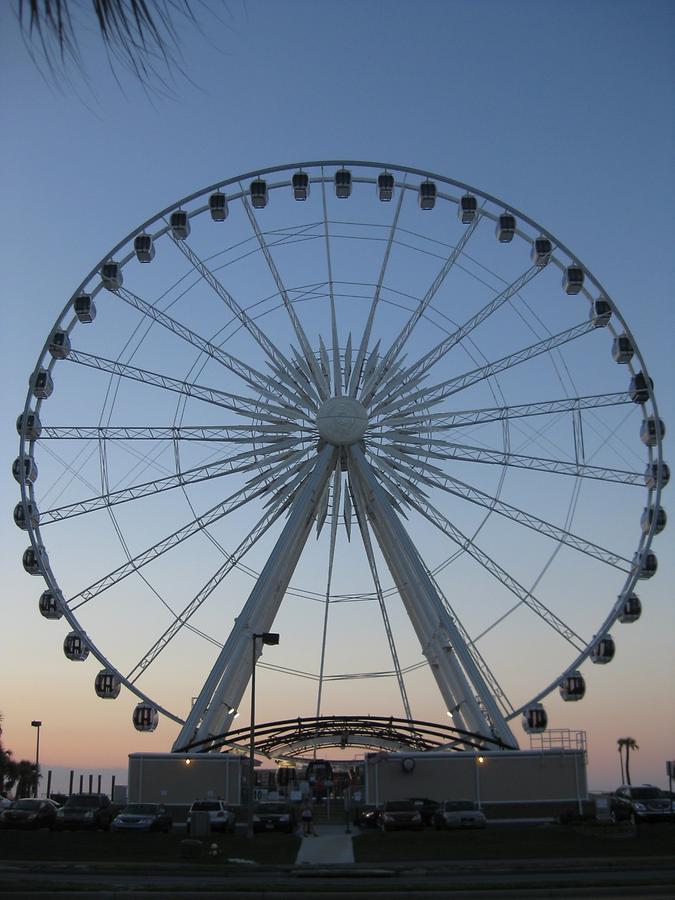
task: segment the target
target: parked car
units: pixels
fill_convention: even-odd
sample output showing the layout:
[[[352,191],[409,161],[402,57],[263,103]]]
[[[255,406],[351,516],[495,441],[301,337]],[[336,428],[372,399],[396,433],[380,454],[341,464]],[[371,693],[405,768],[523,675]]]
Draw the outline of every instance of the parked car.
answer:
[[[149,803],[145,804],[131,804],[127,806],[112,820],[111,831],[142,831],[149,832],[153,831],[170,832],[172,825],[172,818],[164,805]]]
[[[433,819],[434,826],[438,830],[453,828],[485,828],[487,823],[484,813],[479,810],[475,802],[468,800],[449,800],[441,803],[435,813]]]
[[[652,785],[642,785],[638,786],[622,785],[612,796],[610,802],[610,817],[612,822],[616,824],[622,821],[629,821],[633,824],[644,822],[669,821],[673,814],[673,803],[659,788]]]
[[[424,825],[432,825],[434,815],[439,806],[439,802],[428,798],[408,798],[409,800],[421,814]]]
[[[55,825],[58,807],[52,801],[26,798],[14,801],[9,808],[4,809],[0,815],[0,827],[7,828],[34,829],[45,828],[53,829]]]
[[[353,819],[353,824],[358,827],[363,828],[374,828],[379,827],[381,814],[381,808],[374,804],[364,804],[355,811]]]
[[[111,822],[116,812],[116,808],[111,805],[109,797],[105,794],[87,793],[70,795],[63,807],[57,810],[55,826],[58,830],[72,829],[103,830],[109,830]]]
[[[12,805],[12,801],[8,799],[4,794],[0,794],[0,812],[1,812],[8,808]]]
[[[289,803],[278,801],[256,803],[253,819],[253,831],[271,831],[280,830],[291,834],[296,828],[295,811]]]
[[[199,800],[193,802],[190,808],[187,819],[187,830],[190,834],[192,812],[208,812],[212,831],[220,831],[233,833],[235,829],[235,813],[221,800]]]
[[[383,832],[402,829],[423,830],[424,826],[421,813],[410,800],[392,800],[384,803],[380,819],[380,827]]]

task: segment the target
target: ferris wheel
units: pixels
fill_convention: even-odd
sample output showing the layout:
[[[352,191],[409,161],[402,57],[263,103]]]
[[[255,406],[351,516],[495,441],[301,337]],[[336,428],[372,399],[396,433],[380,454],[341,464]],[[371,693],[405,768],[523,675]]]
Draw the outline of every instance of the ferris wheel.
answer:
[[[661,449],[665,431],[643,357],[617,306],[579,257],[516,207],[456,180],[410,167],[358,161],[316,161],[263,169],[225,179],[173,204],[132,231],[84,278],[57,318],[36,363],[17,428],[21,449],[12,469],[22,493],[13,518],[31,539],[22,566],[47,582],[38,604],[43,617],[68,623],[63,652],[70,661],[98,660],[95,694],[114,700],[124,686],[136,695],[133,726],[152,732],[162,714],[181,726],[174,748],[228,732],[249,682],[255,637],[278,627],[286,653],[261,660],[282,705],[296,715],[298,702],[317,714],[344,701],[369,713],[373,696],[410,720],[418,708],[449,716],[458,728],[517,747],[514,721],[531,733],[547,728],[546,696],[554,703],[580,700],[592,687],[591,666],[610,663],[621,644],[617,629],[640,618],[642,605],[635,588],[658,569],[651,541],[667,524],[660,496],[670,477]]]

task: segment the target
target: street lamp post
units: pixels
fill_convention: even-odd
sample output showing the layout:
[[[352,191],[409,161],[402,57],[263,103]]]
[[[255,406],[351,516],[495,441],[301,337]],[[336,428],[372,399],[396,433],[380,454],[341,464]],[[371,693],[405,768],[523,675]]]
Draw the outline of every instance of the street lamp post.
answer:
[[[38,792],[39,770],[39,757],[40,735],[40,729],[42,722],[38,720],[32,720],[31,725],[37,729],[36,751],[35,764],[35,768],[36,774],[34,786],[34,795],[37,799]]]
[[[249,782],[247,837],[252,838],[254,833],[253,828],[254,800],[254,757],[255,735],[255,683],[256,661],[256,641],[260,638],[262,645],[277,645],[279,641],[279,633],[252,633],[252,661],[250,733],[249,758]]]

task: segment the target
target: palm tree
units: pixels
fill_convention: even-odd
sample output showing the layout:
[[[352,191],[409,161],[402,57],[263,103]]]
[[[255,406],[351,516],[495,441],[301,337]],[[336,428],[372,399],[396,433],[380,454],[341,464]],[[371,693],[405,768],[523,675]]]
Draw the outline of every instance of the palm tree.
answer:
[[[16,763],[18,777],[15,795],[18,798],[37,796],[37,788],[39,780],[39,768],[33,763],[27,760],[22,760]]]
[[[621,785],[625,784],[624,764],[623,759],[623,743],[624,739],[618,739],[617,742],[618,746],[618,750],[620,758],[621,776]]]
[[[619,750],[620,756],[623,750],[625,750],[625,782],[629,785],[631,784],[629,763],[630,750],[636,751],[640,749],[633,737],[626,737],[618,739]],[[623,777],[623,757],[621,757],[622,767],[622,779]]]
[[[179,40],[178,29],[174,21],[178,15],[196,25],[190,5],[191,0],[90,0],[90,9],[86,11],[72,0],[16,0],[21,31],[31,52],[34,44],[37,49],[37,56],[44,60],[52,74],[59,68],[63,71],[68,60],[82,69],[77,33],[88,29],[88,18],[98,27],[107,58],[114,71],[115,63],[129,69],[145,88],[156,86],[158,82],[167,87],[160,70],[166,70],[171,74],[181,68],[177,63]]]

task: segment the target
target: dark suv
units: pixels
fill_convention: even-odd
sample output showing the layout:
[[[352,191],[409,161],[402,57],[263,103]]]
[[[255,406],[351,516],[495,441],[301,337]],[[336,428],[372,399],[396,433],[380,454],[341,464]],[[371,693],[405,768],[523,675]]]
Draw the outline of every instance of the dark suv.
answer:
[[[634,824],[645,822],[668,821],[673,816],[672,802],[660,789],[652,785],[631,786],[623,785],[612,795],[610,814],[613,823],[627,820]]]
[[[84,793],[70,795],[63,807],[56,813],[55,827],[60,830],[68,829],[109,830],[112,819],[116,816],[117,808],[111,805],[109,797],[104,794]]]

